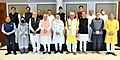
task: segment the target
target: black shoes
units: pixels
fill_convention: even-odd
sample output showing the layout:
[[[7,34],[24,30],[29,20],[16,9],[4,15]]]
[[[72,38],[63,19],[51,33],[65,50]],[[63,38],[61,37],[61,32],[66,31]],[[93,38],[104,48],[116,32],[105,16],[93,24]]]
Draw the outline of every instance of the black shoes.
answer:
[[[14,55],[17,55],[17,53],[14,53]]]
[[[63,51],[58,51],[62,54],[63,54]]]
[[[42,54],[46,54],[47,52],[43,52]],[[51,54],[51,52],[48,52],[49,53],[47,54]]]
[[[69,54],[70,52],[69,51],[65,54]]]
[[[46,54],[48,52],[44,52],[41,54]]]
[[[114,56],[118,56],[114,53],[110,53]]]
[[[12,53],[7,53],[4,55],[8,55]],[[14,55],[17,55],[17,53],[14,53]]]
[[[51,52],[48,52],[48,54],[51,54]]]
[[[55,51],[54,54],[55,54],[59,51]]]
[[[106,52],[108,53],[104,53],[107,55],[112,54],[110,52]]]
[[[108,55],[111,54],[114,56],[118,56],[113,52],[108,52],[104,54]]]
[[[74,53],[73,51],[73,55],[76,55],[75,51]]]
[[[12,53],[7,53],[4,55],[8,55]]]
[[[57,54],[55,53],[60,52],[62,55],[63,53],[63,51],[55,51],[54,54]]]

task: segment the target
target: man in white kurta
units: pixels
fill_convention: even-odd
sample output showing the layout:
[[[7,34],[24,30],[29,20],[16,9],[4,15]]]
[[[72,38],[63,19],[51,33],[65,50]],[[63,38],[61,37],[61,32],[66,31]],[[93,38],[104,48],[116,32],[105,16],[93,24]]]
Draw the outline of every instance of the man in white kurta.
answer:
[[[34,11],[33,16],[30,20],[29,24],[30,34],[30,39],[33,49],[33,54],[36,53],[36,50],[39,54],[40,52],[40,38],[39,40],[40,36],[40,30],[36,31],[39,26],[40,20],[41,19],[37,18],[37,12],[35,12]]]
[[[53,42],[55,45],[55,47],[56,51],[54,53],[56,54],[58,51],[58,43],[59,45],[59,52],[62,53],[63,53],[62,48],[62,44],[64,44],[64,24],[62,20],[60,20],[60,17],[57,13],[56,18],[53,22],[52,26],[53,34]]]
[[[72,12],[70,14],[70,19],[67,20],[66,24],[66,28],[65,28],[67,32],[66,33],[67,37],[66,41],[67,47],[68,52],[65,54],[68,54],[72,52],[73,52],[74,55],[76,55],[77,43],[78,29],[78,24],[77,19],[74,19],[75,14],[76,13]],[[72,51],[71,48],[71,46],[72,47]],[[71,45],[72,43],[72,46]]]
[[[94,19],[96,17],[93,13],[93,10],[91,8],[89,11],[89,15],[87,15],[88,21],[88,31],[89,37],[89,41],[91,41],[92,32],[92,28],[90,26],[92,19]]]

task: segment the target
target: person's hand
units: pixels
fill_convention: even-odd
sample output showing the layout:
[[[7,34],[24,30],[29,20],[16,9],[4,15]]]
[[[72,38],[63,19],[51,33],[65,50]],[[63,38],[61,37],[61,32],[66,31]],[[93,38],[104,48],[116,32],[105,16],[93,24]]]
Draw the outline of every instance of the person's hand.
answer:
[[[99,34],[101,32],[97,31],[96,30],[96,34]]]
[[[60,35],[60,32],[56,32],[57,35]]]
[[[9,32],[7,33],[6,34],[6,35],[10,35],[10,32]]]
[[[44,29],[44,33],[48,32],[47,31],[47,29]]]
[[[78,34],[76,34],[76,38],[78,38]]]
[[[111,36],[115,34],[113,32],[109,32],[109,36],[110,34]]]

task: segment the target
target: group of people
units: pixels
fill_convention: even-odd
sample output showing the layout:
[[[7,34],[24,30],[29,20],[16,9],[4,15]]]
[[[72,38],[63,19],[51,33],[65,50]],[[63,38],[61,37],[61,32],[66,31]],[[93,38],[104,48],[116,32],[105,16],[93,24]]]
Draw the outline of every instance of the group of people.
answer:
[[[45,53],[51,54],[50,48],[50,44],[55,44],[55,54],[58,52],[63,53],[62,46],[64,43],[67,45],[67,50],[68,50],[66,54],[73,53],[75,56],[76,54],[78,41],[80,41],[80,52],[78,53],[83,53],[87,54],[86,49],[87,51],[87,42],[93,42],[93,50],[95,50],[91,53],[96,53],[100,54],[101,46],[104,41],[106,44],[106,48],[107,52],[106,55],[113,54],[111,55],[117,56],[114,52],[115,48],[114,47],[116,43],[117,45],[117,32],[119,29],[119,25],[118,20],[113,19],[115,18],[115,17],[114,13],[110,13],[109,16],[106,13],[105,9],[102,9],[101,12],[96,12],[96,15],[93,14],[93,10],[91,9],[90,8],[88,16],[87,14],[84,10],[84,8],[81,4],[79,7],[79,13],[78,11],[75,15],[75,12],[71,11],[69,15],[69,18],[65,19],[65,13],[63,13],[63,9],[60,5],[59,10],[59,14],[58,12],[54,18],[54,14],[53,16],[51,9],[49,9],[47,10],[47,14],[41,15],[41,11],[39,10],[36,12],[31,13],[30,11],[30,7],[26,7],[26,11],[28,11],[24,14],[19,14],[16,12],[16,8],[14,7],[11,8],[12,12],[11,14],[10,12],[8,17],[7,15],[6,21],[2,26],[2,31],[4,34],[7,46],[7,50],[8,52],[4,55],[8,55],[11,54],[11,46],[12,44],[12,49],[14,54],[16,55],[17,54],[15,48],[15,37],[18,41],[18,43],[21,54],[25,53],[29,53],[28,52],[29,43],[31,43],[33,48],[33,54],[37,52],[40,53],[40,48],[41,48],[40,44],[43,45],[44,49],[43,53],[41,54],[47,54]],[[105,34],[105,40],[103,37]]]

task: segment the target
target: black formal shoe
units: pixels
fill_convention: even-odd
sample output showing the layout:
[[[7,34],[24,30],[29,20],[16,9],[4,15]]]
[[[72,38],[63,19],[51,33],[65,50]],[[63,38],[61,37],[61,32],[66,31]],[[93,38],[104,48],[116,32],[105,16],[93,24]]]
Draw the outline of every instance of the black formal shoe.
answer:
[[[71,53],[69,52],[65,53],[67,54]]]
[[[63,54],[63,51],[60,51],[61,54]]]
[[[110,54],[113,54],[111,55],[117,56],[114,52]]]
[[[55,51],[54,54],[55,54],[59,51]]]
[[[48,52],[44,52],[41,54],[46,54]]]
[[[23,54],[23,52],[20,53]]]
[[[74,53],[73,51],[73,55],[76,55],[75,51]]]
[[[8,55],[12,53],[7,53],[4,55]]]
[[[17,55],[17,53],[14,53],[14,55]]]
[[[108,52],[104,54],[108,55],[111,54],[109,53],[111,52]]]
[[[48,54],[51,54],[51,52],[48,52]]]

